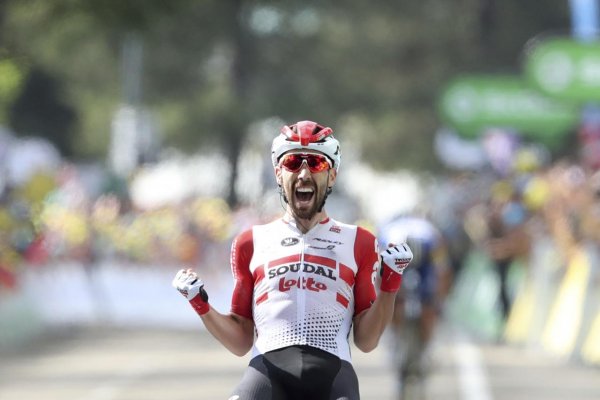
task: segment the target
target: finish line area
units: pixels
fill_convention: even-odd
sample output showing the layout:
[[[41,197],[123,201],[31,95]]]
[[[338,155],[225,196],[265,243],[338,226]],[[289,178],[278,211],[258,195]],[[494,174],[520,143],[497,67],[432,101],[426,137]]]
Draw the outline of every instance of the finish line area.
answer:
[[[90,329],[86,328],[48,337],[19,352],[4,354],[0,359],[0,400],[43,398],[49,400],[79,400],[174,399],[227,399],[231,389],[240,379],[248,361],[248,356],[240,358],[229,353],[205,331],[140,329]],[[597,369],[570,364],[551,358],[545,353],[519,349],[508,345],[478,345],[449,327],[442,327],[432,349],[432,367],[426,386],[427,399],[464,400],[569,399],[578,400],[600,398],[600,382]],[[362,399],[396,400],[396,386],[384,339],[378,349],[368,355],[353,348],[353,357],[360,383]]]

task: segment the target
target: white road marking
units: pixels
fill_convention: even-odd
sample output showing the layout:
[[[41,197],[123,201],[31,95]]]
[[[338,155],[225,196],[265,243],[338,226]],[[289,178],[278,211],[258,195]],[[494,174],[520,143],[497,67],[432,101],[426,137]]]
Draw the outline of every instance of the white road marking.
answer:
[[[455,331],[453,335],[455,339],[454,353],[458,372],[458,376],[461,398],[463,400],[493,400],[487,377],[484,368],[480,351],[469,340],[466,336]]]

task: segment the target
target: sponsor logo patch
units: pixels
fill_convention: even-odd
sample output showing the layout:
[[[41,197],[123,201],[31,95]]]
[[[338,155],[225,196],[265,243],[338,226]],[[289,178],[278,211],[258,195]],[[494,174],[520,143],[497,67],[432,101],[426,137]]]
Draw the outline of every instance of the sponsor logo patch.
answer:
[[[291,246],[295,245],[299,243],[299,239],[294,237],[287,237],[289,238],[285,238],[281,241],[281,245],[284,246]]]
[[[293,286],[299,289],[313,291],[318,292],[327,290],[327,287],[324,283],[316,281],[313,277],[306,278],[304,277],[296,279],[292,278],[286,280],[285,277],[281,277],[279,281],[279,289],[281,292],[285,292],[289,291]]]

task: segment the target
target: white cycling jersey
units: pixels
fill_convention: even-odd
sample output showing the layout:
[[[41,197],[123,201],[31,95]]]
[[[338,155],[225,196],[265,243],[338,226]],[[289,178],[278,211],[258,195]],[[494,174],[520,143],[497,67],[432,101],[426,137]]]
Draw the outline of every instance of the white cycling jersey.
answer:
[[[304,235],[293,222],[280,219],[265,225],[258,225],[240,234],[232,245],[231,262],[235,282],[231,309],[232,313],[254,320],[256,333],[253,356],[292,345],[308,345],[331,353],[344,360],[351,361],[348,339],[353,317],[371,306],[376,296],[374,284],[375,273],[378,269],[378,253],[376,237],[363,228],[338,222],[328,217]]]

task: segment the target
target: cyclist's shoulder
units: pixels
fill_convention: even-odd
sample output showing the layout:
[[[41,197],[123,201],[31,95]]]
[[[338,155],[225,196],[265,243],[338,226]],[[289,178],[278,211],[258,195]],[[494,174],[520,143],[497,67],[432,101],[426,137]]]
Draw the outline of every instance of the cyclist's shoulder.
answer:
[[[375,234],[369,229],[367,227],[356,224],[346,223],[330,218],[326,222],[327,230],[331,239],[336,237],[349,239],[354,237],[355,246],[359,246],[363,244],[368,244],[371,248],[376,239]]]
[[[357,225],[340,221],[331,217],[327,217],[324,221],[320,222],[323,226],[328,227],[328,230],[335,233],[344,232],[350,232],[355,231],[359,228]]]

